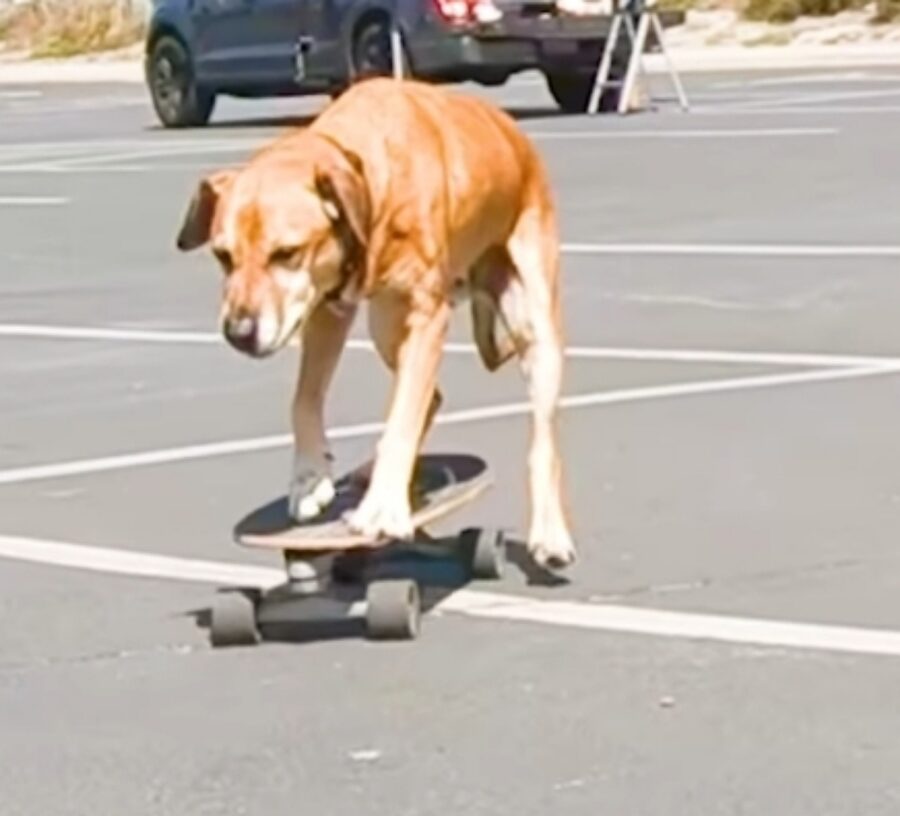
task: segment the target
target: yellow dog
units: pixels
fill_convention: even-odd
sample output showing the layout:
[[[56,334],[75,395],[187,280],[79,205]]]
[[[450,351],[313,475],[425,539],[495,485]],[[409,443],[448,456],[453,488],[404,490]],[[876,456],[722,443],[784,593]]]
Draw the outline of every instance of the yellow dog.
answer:
[[[491,371],[518,355],[527,379],[533,411],[528,467],[530,494],[529,552],[538,564],[559,569],[572,563],[576,552],[567,522],[556,419],[563,365],[557,221],[547,175],[535,148],[509,116],[488,103],[445,88],[413,81],[370,79],[353,86],[323,111],[309,127],[292,132],[256,153],[242,169],[218,171],[200,182],[176,242],[183,251],[208,243],[225,272],[221,329],[232,346],[256,358],[274,353],[299,331],[302,337],[301,364],[292,412],[296,451],[290,494],[291,515],[300,520],[317,516],[335,496],[323,414],[325,397],[359,302],[367,300],[371,338],[394,377],[391,403],[365,498],[347,520],[355,531],[403,539],[413,535],[408,487],[421,442],[441,401],[436,377],[452,310],[461,297],[469,297],[476,343],[484,365]]]

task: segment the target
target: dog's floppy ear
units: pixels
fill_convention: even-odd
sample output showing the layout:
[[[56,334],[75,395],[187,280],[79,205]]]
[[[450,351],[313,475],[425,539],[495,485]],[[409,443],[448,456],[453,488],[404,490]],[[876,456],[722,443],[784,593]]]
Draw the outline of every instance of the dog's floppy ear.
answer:
[[[355,154],[341,149],[338,154],[340,158],[317,168],[315,178],[316,189],[326,214],[343,242],[351,237],[359,248],[367,246],[370,231],[371,205],[362,162]]]
[[[216,172],[201,180],[190,203],[177,237],[177,247],[182,251],[189,251],[201,246],[209,240],[211,227],[217,206],[221,198],[231,186],[237,171],[229,169]]]

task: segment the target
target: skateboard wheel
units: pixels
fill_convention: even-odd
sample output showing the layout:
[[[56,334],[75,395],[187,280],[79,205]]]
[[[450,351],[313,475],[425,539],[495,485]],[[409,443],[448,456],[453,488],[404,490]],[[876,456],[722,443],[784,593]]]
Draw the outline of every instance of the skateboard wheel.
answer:
[[[256,605],[252,597],[240,592],[223,594],[217,598],[212,608],[210,631],[211,644],[215,647],[250,645],[258,643],[260,638],[256,622]]]
[[[368,638],[383,640],[407,640],[416,638],[419,632],[421,609],[420,593],[416,582],[408,579],[379,580],[368,585],[367,592],[366,625]]]
[[[506,543],[503,531],[494,529],[469,529],[464,531],[461,537],[464,552],[468,554],[470,571],[473,578],[484,580],[497,580],[502,577],[506,561]]]

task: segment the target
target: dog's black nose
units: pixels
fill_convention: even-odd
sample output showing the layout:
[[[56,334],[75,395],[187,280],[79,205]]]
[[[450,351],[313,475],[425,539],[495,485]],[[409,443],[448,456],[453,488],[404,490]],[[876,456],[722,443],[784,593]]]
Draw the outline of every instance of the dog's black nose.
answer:
[[[225,321],[224,331],[227,341],[235,348],[244,352],[251,352],[255,349],[257,334],[257,324],[256,319],[248,315],[231,316]]]

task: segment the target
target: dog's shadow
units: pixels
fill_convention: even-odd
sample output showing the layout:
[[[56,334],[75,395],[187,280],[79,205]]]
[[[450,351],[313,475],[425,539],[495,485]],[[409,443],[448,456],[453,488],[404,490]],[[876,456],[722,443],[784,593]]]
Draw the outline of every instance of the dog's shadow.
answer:
[[[398,547],[385,554],[357,556],[357,562],[349,561],[349,571],[337,571],[333,586],[345,601],[360,600],[365,596],[365,576],[415,579],[421,589],[421,612],[424,617],[457,591],[468,588],[498,589],[508,588],[517,575],[527,586],[558,587],[569,584],[567,578],[542,568],[531,559],[524,542],[507,537],[507,564],[512,567],[498,583],[474,582],[450,539],[436,539],[431,542],[432,552],[427,554]],[[296,602],[309,606],[313,613],[305,613],[301,620],[268,620],[260,629],[261,641],[273,643],[303,643],[363,639],[366,635],[365,617],[334,614],[334,602],[312,597]],[[212,623],[212,607],[187,610],[180,616],[192,618],[197,627],[208,632]],[[259,590],[231,586],[218,588],[218,592],[250,592],[259,594]],[[285,592],[289,586],[285,582],[267,593],[267,597],[271,598]],[[318,602],[325,611],[319,616],[314,608]]]

